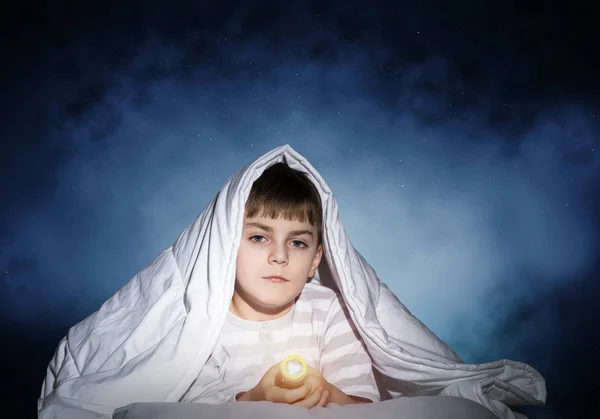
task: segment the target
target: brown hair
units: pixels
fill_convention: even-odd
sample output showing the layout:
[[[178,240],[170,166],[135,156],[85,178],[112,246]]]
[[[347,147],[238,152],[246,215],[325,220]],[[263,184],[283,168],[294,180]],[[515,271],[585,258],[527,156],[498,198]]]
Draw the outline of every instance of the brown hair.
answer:
[[[318,245],[322,244],[322,205],[318,191],[305,174],[291,168],[284,163],[278,163],[266,169],[253,185],[245,207],[246,217],[252,218],[260,215],[269,218],[276,219],[280,217],[287,220],[294,221],[307,222],[318,229]]]

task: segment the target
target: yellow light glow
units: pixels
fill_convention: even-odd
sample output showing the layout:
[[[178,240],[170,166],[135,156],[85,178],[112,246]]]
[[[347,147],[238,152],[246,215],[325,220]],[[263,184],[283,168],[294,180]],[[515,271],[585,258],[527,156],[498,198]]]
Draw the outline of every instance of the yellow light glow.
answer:
[[[295,383],[299,383],[304,380],[307,374],[307,365],[305,360],[301,356],[293,354],[285,358],[281,363],[281,373],[284,380],[285,381],[291,384]]]

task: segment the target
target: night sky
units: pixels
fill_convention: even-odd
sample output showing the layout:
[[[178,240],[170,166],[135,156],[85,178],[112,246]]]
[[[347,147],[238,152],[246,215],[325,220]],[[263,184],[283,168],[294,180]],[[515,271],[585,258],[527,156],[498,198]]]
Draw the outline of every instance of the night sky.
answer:
[[[331,187],[339,203],[341,218],[353,243],[405,305],[468,363],[508,358],[529,363],[546,376],[548,389],[548,407],[527,409],[530,418],[591,417],[598,391],[600,268],[600,46],[592,2],[567,1],[413,2],[358,1],[300,2],[294,7],[280,1],[212,2],[93,2],[53,2],[48,7],[26,1],[1,8],[0,240],[1,416],[35,418],[35,404],[49,359],[68,328],[90,314],[173,240],[199,214],[232,174],[267,151],[287,143],[309,160]]]

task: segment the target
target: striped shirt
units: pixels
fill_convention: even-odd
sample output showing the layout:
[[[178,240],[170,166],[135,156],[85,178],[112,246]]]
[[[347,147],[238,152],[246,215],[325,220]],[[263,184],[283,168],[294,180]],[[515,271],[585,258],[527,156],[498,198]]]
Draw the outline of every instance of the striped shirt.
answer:
[[[380,398],[372,369],[371,360],[354,325],[347,319],[340,302],[342,298],[332,290],[320,285],[307,283],[292,309],[285,315],[277,319],[259,322],[249,321],[238,317],[229,312],[217,346],[202,372],[202,383],[209,383],[202,386],[193,384],[181,401],[204,403],[221,403],[235,401],[236,394],[247,391],[257,384],[269,368],[291,354],[297,354],[303,357],[309,365],[321,372],[326,380],[350,396],[358,396],[378,402]]]

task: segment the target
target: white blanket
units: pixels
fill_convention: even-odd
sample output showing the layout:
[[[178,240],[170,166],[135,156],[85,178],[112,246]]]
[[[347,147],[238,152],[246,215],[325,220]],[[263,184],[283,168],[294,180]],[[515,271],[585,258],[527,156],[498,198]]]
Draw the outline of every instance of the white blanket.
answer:
[[[191,225],[165,250],[89,317],[72,327],[60,343],[48,367],[38,404],[38,418],[64,417],[79,418],[110,417],[114,409],[136,402],[177,402],[201,372],[214,347],[224,322],[234,288],[236,256],[242,230],[244,206],[253,183],[268,166],[284,161],[291,167],[306,173],[320,193],[324,210],[324,256],[316,280],[339,291],[372,357],[380,385],[389,396],[397,397],[403,394],[460,396],[481,403],[502,419],[518,418],[506,405],[544,405],[546,397],[545,380],[534,368],[521,363],[503,360],[482,364],[466,364],[404,307],[352,245],[343,228],[332,192],[311,164],[290,147],[285,145],[265,154],[236,173]]]
[[[126,406],[115,411],[112,419],[220,419],[224,418],[247,419],[282,418],[291,419],[364,419],[368,418],[387,419],[495,419],[496,417],[491,411],[472,401],[464,398],[444,396],[428,396],[426,397],[403,397],[372,404],[350,405],[343,406],[331,404],[324,408],[320,407],[309,409],[297,406],[264,402],[251,403],[253,402],[231,403],[216,405],[189,403],[139,403]]]

